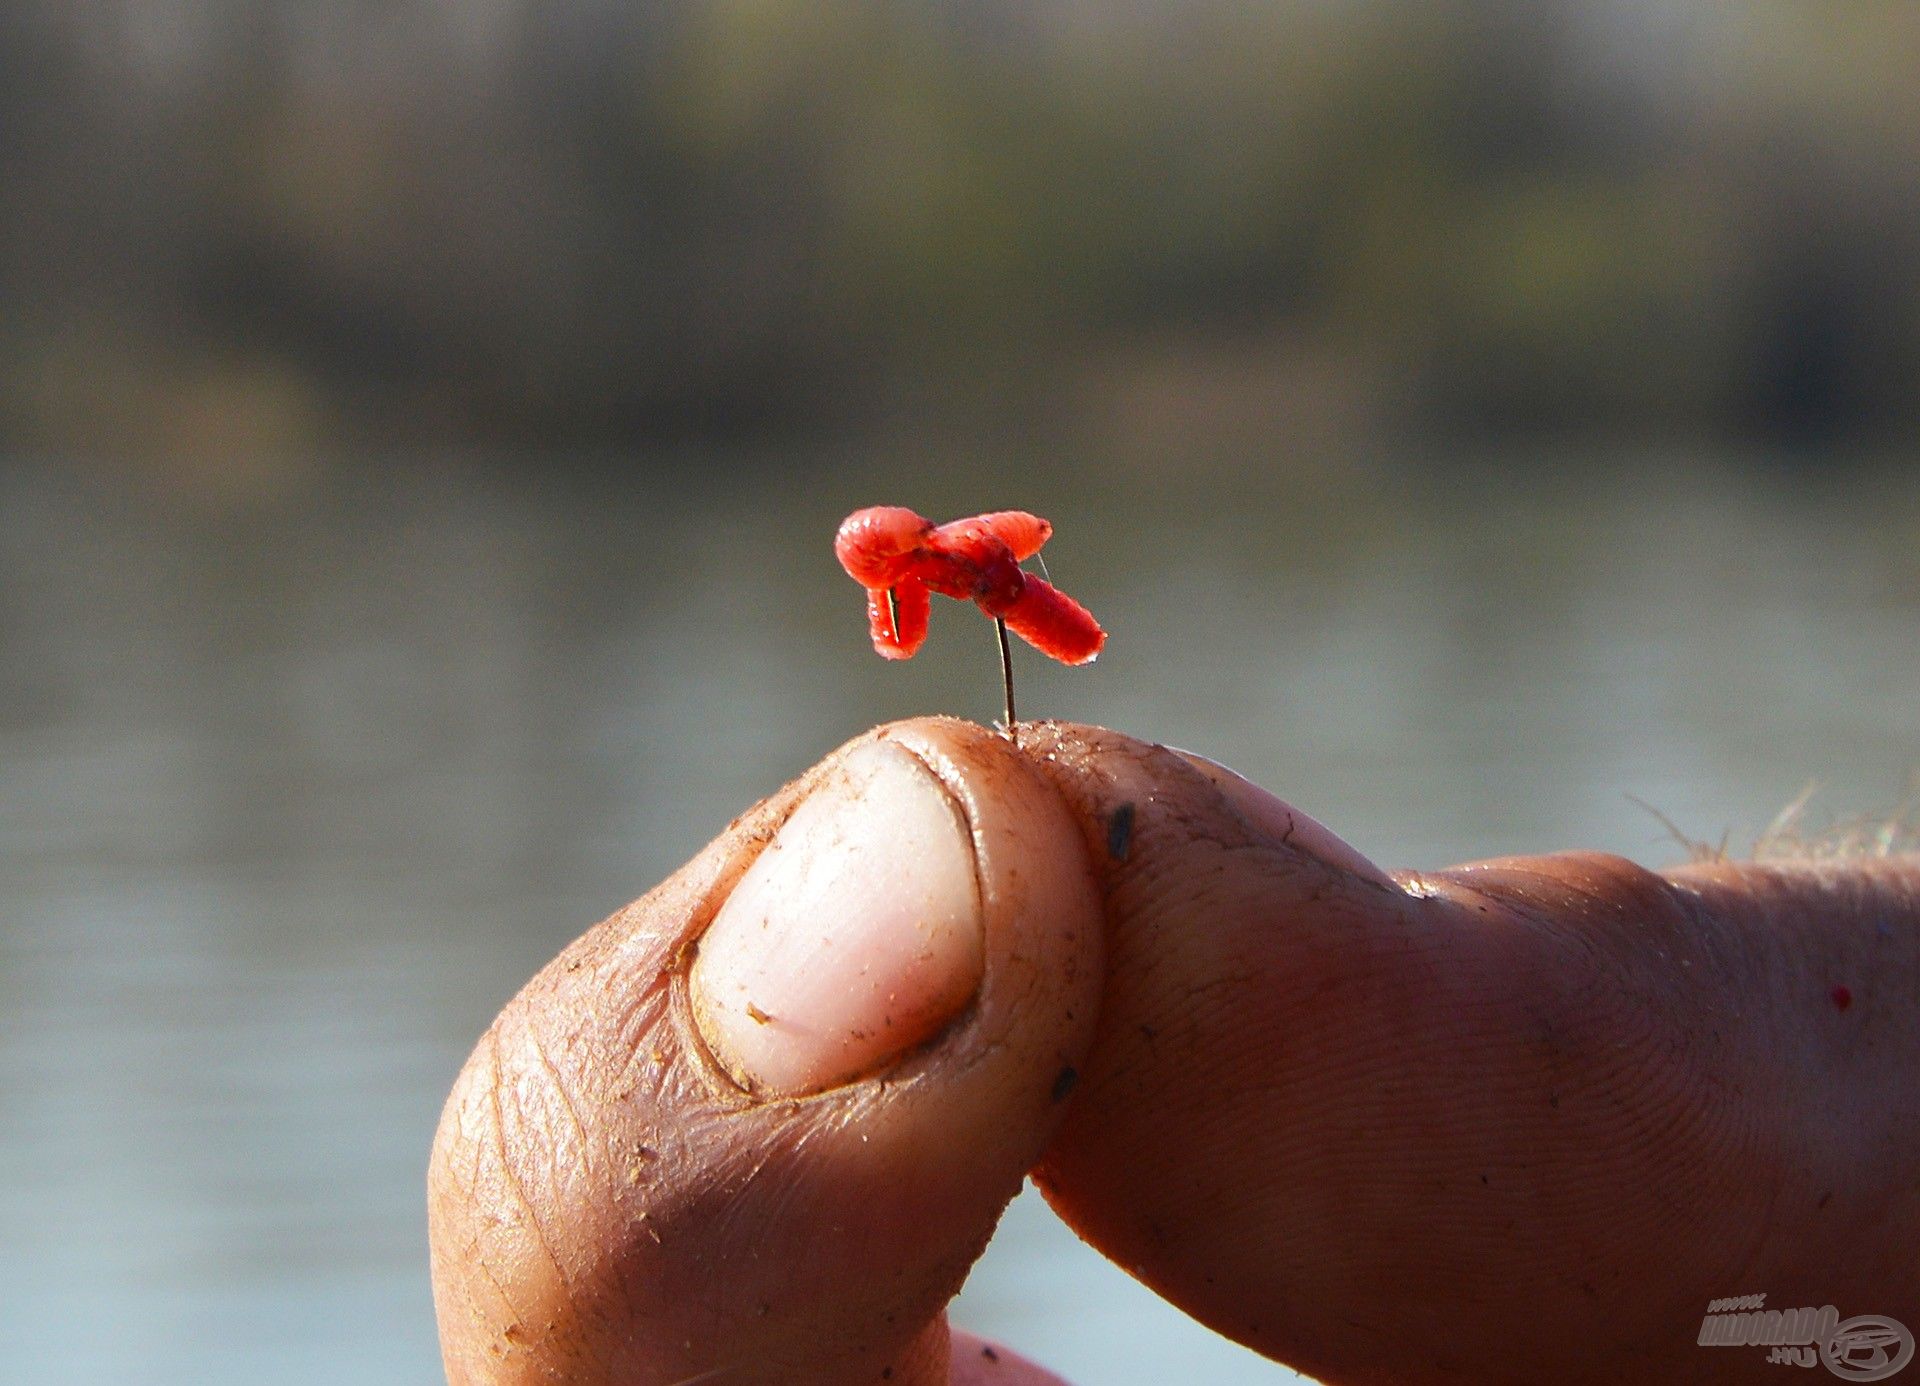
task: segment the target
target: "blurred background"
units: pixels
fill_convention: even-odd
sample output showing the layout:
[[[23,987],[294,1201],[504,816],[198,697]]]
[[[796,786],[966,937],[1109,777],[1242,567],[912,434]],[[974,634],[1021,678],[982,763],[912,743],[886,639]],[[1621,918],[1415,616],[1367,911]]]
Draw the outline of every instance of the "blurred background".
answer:
[[[1234,763],[1392,865],[1589,845],[1664,864],[1683,852],[1633,794],[1703,840],[1744,845],[1812,780],[1815,826],[1899,800],[1920,734],[1920,410],[1920,8],[1905,4],[1292,0],[1277,4],[554,0],[0,0],[0,1338],[19,1382],[421,1382],[438,1375],[425,1265],[421,1172],[441,1096],[492,1012],[562,943],[669,872],[741,808],[875,720],[934,710],[991,718],[999,695],[990,626],[948,604],[921,659],[883,666],[828,544],[842,514],[881,501],[941,516],[1018,505],[1053,518],[1052,573],[1113,631],[1091,670],[1019,662],[1022,711],[1099,721]],[[1289,1377],[1165,1310],[1023,1197],[954,1312],[1088,1385]]]

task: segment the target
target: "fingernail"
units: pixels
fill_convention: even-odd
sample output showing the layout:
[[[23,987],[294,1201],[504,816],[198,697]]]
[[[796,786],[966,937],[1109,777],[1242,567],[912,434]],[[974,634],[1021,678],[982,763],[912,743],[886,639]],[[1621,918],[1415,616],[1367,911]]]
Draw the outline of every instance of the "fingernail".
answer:
[[[1196,754],[1176,749],[1176,753],[1207,775],[1225,799],[1253,829],[1273,841],[1335,869],[1391,890],[1400,889],[1384,871],[1327,827],[1229,768]]]
[[[829,1088],[875,1070],[938,1032],[972,999],[984,975],[984,931],[974,851],[965,820],[949,792],[916,757],[890,743],[873,741],[847,754],[837,773],[814,790],[745,873],[702,937],[688,978],[695,1020],[710,1051],[742,1087],[769,1095],[795,1095]]]

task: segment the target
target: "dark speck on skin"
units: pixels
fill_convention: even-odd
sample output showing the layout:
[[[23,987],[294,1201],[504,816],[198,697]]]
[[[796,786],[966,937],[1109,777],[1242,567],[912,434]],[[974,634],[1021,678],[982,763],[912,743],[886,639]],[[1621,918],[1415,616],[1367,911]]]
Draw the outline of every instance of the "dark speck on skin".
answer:
[[[997,1362],[999,1359],[996,1351],[991,1346],[983,1346],[981,1350],[982,1356],[987,1360]]]
[[[1061,1070],[1054,1083],[1051,1094],[1053,1101],[1059,1102],[1069,1095],[1077,1083],[1078,1076],[1075,1068],[1069,1066]]]
[[[1131,803],[1124,803],[1114,810],[1109,819],[1107,838],[1109,856],[1116,861],[1124,861],[1129,853],[1135,818],[1135,806]]]

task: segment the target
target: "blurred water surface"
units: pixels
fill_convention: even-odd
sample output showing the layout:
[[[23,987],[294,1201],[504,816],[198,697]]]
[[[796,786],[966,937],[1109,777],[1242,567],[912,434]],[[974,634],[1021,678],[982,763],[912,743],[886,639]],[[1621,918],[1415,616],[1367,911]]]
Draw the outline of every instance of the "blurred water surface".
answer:
[[[1106,723],[1236,764],[1392,865],[1583,845],[1663,863],[1679,853],[1631,792],[1704,837],[1750,834],[1813,778],[1837,812],[1896,799],[1920,741],[1920,486],[1909,471],[1854,471],[1823,479],[1671,458],[1601,469],[1449,470],[1444,488],[1411,469],[1286,485],[1235,478],[1084,478],[1009,461],[926,459],[889,484],[854,466],[725,468],[694,457],[552,471],[469,463],[323,469],[263,487],[172,489],[119,473],[21,462],[0,473],[0,1325],[15,1382],[422,1382],[438,1375],[425,1266],[421,1169],[442,1096],[467,1048],[501,1002],[563,943],[671,870],[741,808],[875,720],[937,709],[987,719],[998,695],[987,624],[943,607],[926,655],[896,668],[866,653],[858,594],[832,564],[827,538],[854,505],[899,500],[936,514],[1026,504],[1058,522],[1051,568],[1114,632],[1109,654],[1087,671],[1020,663],[1022,709]],[[1084,1249],[1030,1195],[1017,1205],[955,1312],[1085,1383],[1278,1381],[1287,1375],[1190,1325]]]

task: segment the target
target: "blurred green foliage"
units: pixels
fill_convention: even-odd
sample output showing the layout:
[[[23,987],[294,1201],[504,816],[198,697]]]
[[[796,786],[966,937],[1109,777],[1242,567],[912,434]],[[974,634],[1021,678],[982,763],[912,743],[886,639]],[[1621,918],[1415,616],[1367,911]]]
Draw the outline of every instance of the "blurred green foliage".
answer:
[[[632,6],[177,0],[13,0],[0,20],[0,446],[186,456],[345,446],[623,447],[651,441],[938,429],[1066,439],[1158,457],[1361,450],[1388,438],[1556,434],[1908,440],[1920,363],[1919,7],[1903,3],[1365,3],[826,3],[813,0],[677,0]]]

